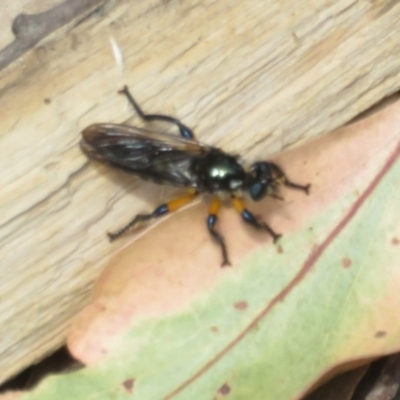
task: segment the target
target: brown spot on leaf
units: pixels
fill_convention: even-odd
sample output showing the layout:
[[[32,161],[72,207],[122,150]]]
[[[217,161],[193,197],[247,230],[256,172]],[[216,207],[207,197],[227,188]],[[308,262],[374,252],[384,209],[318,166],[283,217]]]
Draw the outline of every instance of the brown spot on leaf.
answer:
[[[220,332],[219,331],[219,329],[217,327],[213,326],[210,328],[211,332],[216,333]]]
[[[352,265],[352,260],[350,258],[346,257],[342,259],[342,266],[345,268],[350,268]]]
[[[128,393],[132,393],[133,388],[135,380],[131,378],[130,379],[126,379],[123,383],[124,388],[125,388]]]
[[[391,242],[393,244],[391,245],[398,246],[400,244],[400,240],[396,237],[394,237]]]
[[[234,304],[234,308],[238,310],[242,311],[248,308],[248,303],[245,301],[239,301],[235,303]]]
[[[230,386],[226,383],[221,386],[221,388],[217,391],[224,396],[228,395],[229,394],[231,390]]]
[[[49,98],[45,98],[44,101],[45,104],[50,104],[51,103],[51,99]]]
[[[387,334],[387,332],[385,331],[377,331],[375,334],[375,338],[381,338],[386,336]]]
[[[276,248],[278,253],[281,254],[283,253],[283,249],[281,245],[277,245]]]

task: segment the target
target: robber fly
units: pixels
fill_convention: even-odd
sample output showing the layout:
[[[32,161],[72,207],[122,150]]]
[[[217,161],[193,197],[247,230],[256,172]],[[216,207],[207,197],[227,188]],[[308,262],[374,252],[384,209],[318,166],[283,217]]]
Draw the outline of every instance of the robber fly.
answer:
[[[275,243],[281,235],[277,233],[264,222],[255,217],[244,205],[243,199],[246,195],[255,201],[261,201],[266,195],[281,199],[279,187],[283,185],[309,193],[310,185],[300,185],[290,181],[280,167],[273,163],[261,161],[253,163],[247,172],[238,157],[226,153],[218,148],[197,142],[193,132],[178,119],[165,115],[144,113],[125,86],[119,93],[124,94],[141,119],[145,121],[163,121],[176,125],[180,132],[179,136],[126,125],[102,123],[89,126],[82,133],[83,138],[80,143],[82,151],[88,156],[134,174],[145,180],[186,188],[188,193],[159,206],[152,213],[136,215],[126,226],[113,233],[108,233],[110,240],[116,239],[141,222],[164,216],[184,206],[203,193],[209,193],[214,196],[210,204],[207,220],[207,227],[212,237],[221,248],[223,261],[221,266],[230,265],[227,249],[224,238],[215,228],[217,217],[222,201],[228,197],[236,210],[245,222],[260,230],[268,231]]]

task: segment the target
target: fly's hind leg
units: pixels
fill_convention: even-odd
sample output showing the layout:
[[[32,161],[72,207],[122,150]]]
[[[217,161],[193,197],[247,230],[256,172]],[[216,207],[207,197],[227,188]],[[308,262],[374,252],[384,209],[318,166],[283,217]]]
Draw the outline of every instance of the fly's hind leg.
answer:
[[[165,121],[174,124],[179,128],[180,134],[183,137],[187,139],[195,139],[193,131],[185,125],[178,119],[170,116],[158,114],[145,114],[137,103],[134,99],[129,90],[127,86],[124,86],[122,90],[119,91],[119,93],[125,95],[130,103],[133,107],[139,116],[141,118],[145,121],[156,121],[154,120]]]
[[[267,231],[272,237],[275,244],[282,235],[277,233],[264,222],[256,218],[250,211],[245,208],[243,203],[241,199],[234,197],[232,200],[233,205],[236,210],[241,216],[244,221],[249,224],[258,229]]]
[[[156,218],[161,217],[167,214],[177,210],[182,207],[189,203],[197,196],[197,192],[193,192],[177,198],[167,203],[162,204],[155,209],[152,213],[144,214],[139,214],[134,217],[129,223],[117,231],[107,233],[107,234],[111,242],[118,238],[125,234],[126,232],[135,227],[138,223],[147,221]]]

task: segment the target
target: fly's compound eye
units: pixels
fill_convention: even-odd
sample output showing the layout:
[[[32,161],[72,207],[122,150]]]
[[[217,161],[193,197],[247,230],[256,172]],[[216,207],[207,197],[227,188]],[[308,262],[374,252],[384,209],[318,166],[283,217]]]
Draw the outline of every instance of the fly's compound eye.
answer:
[[[259,201],[264,198],[267,193],[267,189],[270,184],[271,186],[273,171],[273,164],[266,162],[255,162],[251,167],[251,172],[253,176],[253,179],[250,185],[249,189],[249,193],[251,197],[254,201]]]
[[[266,194],[266,184],[261,182],[254,182],[250,187],[249,191],[251,198],[255,201],[260,201]]]
[[[272,169],[273,165],[272,163],[264,162],[256,162],[258,163],[254,163],[251,167],[251,170],[257,180],[265,181],[271,179],[272,175],[273,167]]]

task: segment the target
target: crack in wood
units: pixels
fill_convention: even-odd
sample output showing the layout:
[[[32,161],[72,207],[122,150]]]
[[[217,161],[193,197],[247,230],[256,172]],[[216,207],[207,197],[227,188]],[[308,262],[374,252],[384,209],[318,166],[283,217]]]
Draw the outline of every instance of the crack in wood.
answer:
[[[96,9],[102,6],[106,0],[66,0],[65,2],[51,9],[41,13],[35,14],[19,14],[14,20],[11,29],[15,36],[15,40],[1,50],[0,51],[0,70],[4,68],[34,46],[51,33],[56,30],[65,25],[81,14],[89,12],[92,13]]]

